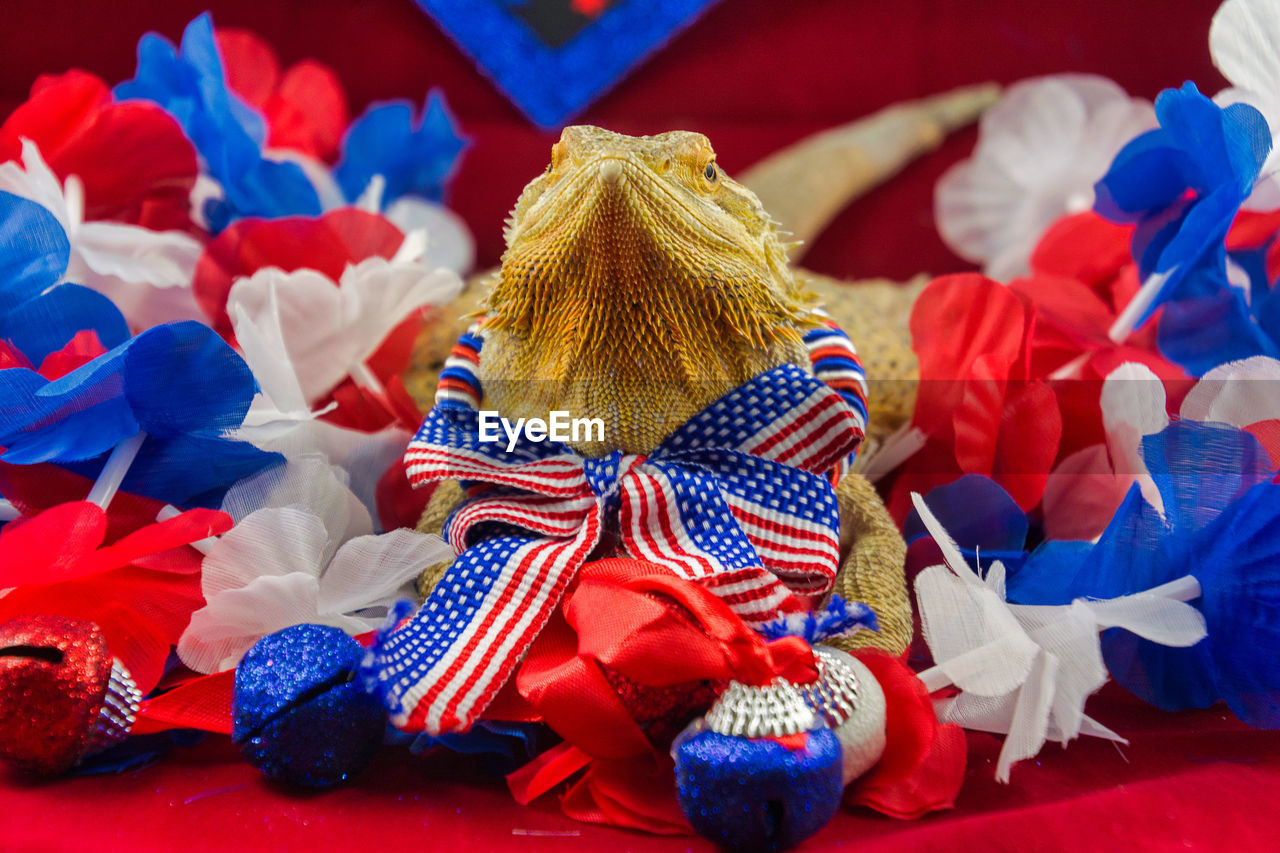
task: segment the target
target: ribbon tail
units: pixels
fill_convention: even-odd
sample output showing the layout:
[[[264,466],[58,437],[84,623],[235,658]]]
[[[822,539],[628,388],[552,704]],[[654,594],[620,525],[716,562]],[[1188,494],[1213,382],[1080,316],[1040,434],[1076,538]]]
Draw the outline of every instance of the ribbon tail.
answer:
[[[425,731],[433,735],[467,731],[496,695],[557,606],[568,585],[599,540],[601,519],[599,511],[590,513],[572,539],[552,540],[513,536],[494,537],[470,547],[457,559],[412,620],[377,643],[367,654],[364,667],[377,686],[396,726],[407,731]]]

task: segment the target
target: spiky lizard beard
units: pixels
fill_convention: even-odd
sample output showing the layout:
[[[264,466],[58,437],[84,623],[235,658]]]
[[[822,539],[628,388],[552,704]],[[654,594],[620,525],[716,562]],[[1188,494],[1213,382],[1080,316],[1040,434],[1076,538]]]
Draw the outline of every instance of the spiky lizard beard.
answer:
[[[645,454],[684,421],[729,390],[781,362],[806,363],[801,334],[809,316],[786,266],[785,253],[770,225],[754,235],[727,211],[691,195],[639,158],[625,155],[592,158],[543,193],[531,210],[517,210],[499,277],[488,299],[488,338],[480,361],[487,405],[508,418],[545,417],[554,409],[604,421],[604,443],[578,443],[579,451],[598,456],[615,449]]]

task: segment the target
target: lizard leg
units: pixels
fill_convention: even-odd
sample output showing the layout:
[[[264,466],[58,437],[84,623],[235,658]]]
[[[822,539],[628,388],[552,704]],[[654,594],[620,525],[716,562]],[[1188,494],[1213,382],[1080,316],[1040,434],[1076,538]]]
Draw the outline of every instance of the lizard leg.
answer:
[[[906,651],[913,633],[913,619],[904,573],[906,546],[896,526],[872,484],[863,476],[851,473],[842,478],[836,491],[841,521],[841,552],[845,555],[835,581],[834,592],[851,601],[863,602],[871,607],[879,620],[879,632],[858,632],[848,637],[835,639],[832,644],[843,649],[871,646],[899,655]]]
[[[432,494],[416,528],[419,533],[442,535],[444,524],[450,513],[465,498],[460,483],[456,480],[445,480],[440,483]],[[417,593],[422,600],[426,599],[452,563],[452,558],[426,567],[418,578],[416,584]]]

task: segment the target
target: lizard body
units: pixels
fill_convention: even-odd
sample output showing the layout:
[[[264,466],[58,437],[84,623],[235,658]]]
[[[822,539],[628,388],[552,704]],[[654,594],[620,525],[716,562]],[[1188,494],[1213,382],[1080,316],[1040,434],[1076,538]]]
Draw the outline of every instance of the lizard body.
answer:
[[[502,267],[490,277],[479,311],[487,317],[479,370],[486,406],[508,418],[545,417],[552,409],[605,421],[605,440],[575,447],[587,457],[616,450],[646,454],[680,424],[731,389],[784,362],[810,368],[802,335],[815,324],[816,290],[855,336],[872,336],[874,356],[892,373],[887,392],[877,395],[873,373],[870,407],[885,436],[909,417],[914,361],[905,337],[907,310],[920,284],[904,289],[885,283],[852,289],[788,265],[788,243],[755,194],[723,173],[705,136],[680,131],[634,138],[592,127],[566,128],[545,172],[525,187],[508,222]],[[939,140],[946,131],[972,120],[996,96],[991,87],[977,87],[884,111],[870,120],[821,135],[796,146],[797,157],[776,156],[753,171],[746,182],[768,194],[791,227],[810,238],[846,199],[883,179]],[[872,645],[901,655],[911,640],[912,619],[903,570],[906,546],[870,482],[851,474],[840,481],[841,565],[834,591],[874,608],[882,630],[835,640],[842,647]],[[439,532],[448,513],[463,497],[456,483],[446,482],[432,495],[418,529]],[[447,324],[438,340],[429,341],[422,378],[434,375],[452,338]],[[440,577],[447,563],[424,570],[418,587],[425,595]],[[474,285],[455,308],[460,319],[481,293]]]

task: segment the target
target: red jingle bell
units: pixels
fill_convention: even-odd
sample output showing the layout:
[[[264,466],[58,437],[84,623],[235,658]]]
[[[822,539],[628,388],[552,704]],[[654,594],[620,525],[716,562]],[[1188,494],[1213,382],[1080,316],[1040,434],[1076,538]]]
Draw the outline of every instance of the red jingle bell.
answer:
[[[125,739],[136,716],[141,697],[126,669],[109,654],[104,634],[94,624],[53,615],[19,617],[0,625],[0,758],[28,771],[44,775],[61,774],[86,757]]]

